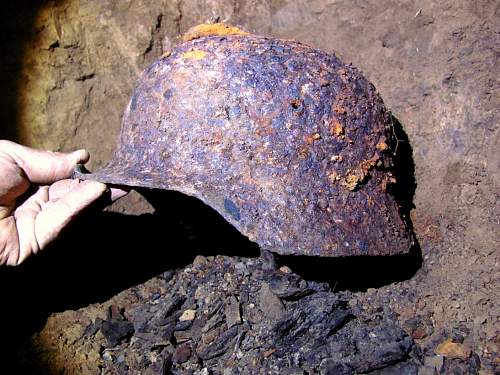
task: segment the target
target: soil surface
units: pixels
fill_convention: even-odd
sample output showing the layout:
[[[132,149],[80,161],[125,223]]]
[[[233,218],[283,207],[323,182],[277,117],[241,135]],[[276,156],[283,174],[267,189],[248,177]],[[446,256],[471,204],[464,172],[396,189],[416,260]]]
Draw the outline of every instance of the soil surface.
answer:
[[[142,69],[181,40],[179,36],[196,23],[223,20],[259,34],[297,40],[334,54],[359,68],[375,86],[403,130],[398,151],[407,158],[401,168],[407,198],[413,202],[411,216],[420,247],[410,257],[325,259],[286,257],[260,259],[257,249],[201,204],[174,193],[157,193],[147,199],[135,192],[103,212],[97,206],[78,220],[50,250],[17,269],[0,270],[0,279],[4,289],[0,317],[4,325],[1,367],[17,370],[9,373],[89,374],[124,373],[234,374],[239,373],[344,374],[353,373],[492,374],[499,370],[500,212],[500,91],[499,86],[500,6],[497,1],[283,0],[69,1],[17,2],[3,8],[3,29],[0,38],[3,95],[0,99],[1,136],[43,149],[64,150],[86,147],[93,155],[88,169],[95,170],[110,158],[120,126],[121,116]]]

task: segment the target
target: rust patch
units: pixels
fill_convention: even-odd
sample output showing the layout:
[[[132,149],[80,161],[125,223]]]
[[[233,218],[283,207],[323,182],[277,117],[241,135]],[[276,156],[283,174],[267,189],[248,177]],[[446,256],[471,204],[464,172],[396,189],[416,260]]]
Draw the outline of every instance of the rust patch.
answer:
[[[184,42],[190,41],[196,39],[207,36],[218,35],[218,36],[235,35],[247,35],[248,33],[242,30],[237,27],[232,26],[222,23],[215,23],[213,24],[202,24],[195,26],[190,29],[184,34],[182,38]]]
[[[331,134],[342,139],[344,138],[344,129],[341,123],[335,118],[334,117],[330,123],[330,130]]]
[[[195,50],[197,49],[189,51],[183,53],[182,56],[185,59],[191,59],[200,60],[206,57],[206,52],[199,50]]]
[[[376,149],[380,151],[384,151],[388,149],[389,147],[386,142],[384,138],[383,140],[379,141],[376,146]]]

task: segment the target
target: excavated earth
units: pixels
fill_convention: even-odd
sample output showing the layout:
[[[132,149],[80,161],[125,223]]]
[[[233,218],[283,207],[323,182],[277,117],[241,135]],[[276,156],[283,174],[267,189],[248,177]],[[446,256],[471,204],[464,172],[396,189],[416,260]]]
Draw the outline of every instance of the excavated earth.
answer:
[[[99,202],[65,231],[57,243],[19,269],[0,269],[2,338],[0,373],[10,374],[377,374],[495,374],[500,371],[499,298],[500,167],[499,88],[500,5],[494,0],[395,1],[391,0],[166,0],[20,1],[3,6],[0,38],[1,136],[43,149],[64,150],[86,147],[93,157],[87,168],[96,170],[110,159],[120,127],[121,116],[142,70],[180,41],[180,36],[192,26],[207,21],[226,21],[257,34],[296,40],[337,55],[344,62],[353,64],[374,84],[401,130],[398,134],[400,197],[407,205],[419,245],[410,256],[325,259],[264,254],[205,205],[177,193],[143,191],[135,192],[103,211],[106,202]]]

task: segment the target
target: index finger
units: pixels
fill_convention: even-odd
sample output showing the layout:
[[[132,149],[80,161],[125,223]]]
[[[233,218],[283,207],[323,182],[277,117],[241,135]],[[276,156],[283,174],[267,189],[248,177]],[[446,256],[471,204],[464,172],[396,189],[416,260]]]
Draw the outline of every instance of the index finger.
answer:
[[[62,153],[47,151],[37,150],[8,141],[4,140],[0,140],[0,151],[11,157],[16,164],[21,168],[30,182],[41,184],[49,184],[62,179],[66,178],[70,176],[76,164],[81,163],[83,164],[89,160],[89,153],[85,150],[80,150],[70,153]]]

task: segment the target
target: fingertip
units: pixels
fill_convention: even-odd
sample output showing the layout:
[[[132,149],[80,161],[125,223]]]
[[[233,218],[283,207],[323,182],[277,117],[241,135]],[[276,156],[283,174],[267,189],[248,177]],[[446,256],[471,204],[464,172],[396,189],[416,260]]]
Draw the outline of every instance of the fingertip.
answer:
[[[103,194],[108,188],[106,184],[97,181],[91,180],[85,180],[80,182],[80,185],[83,187],[81,188],[89,191],[93,191],[97,193]]]
[[[70,154],[73,159],[74,159],[76,165],[77,164],[84,164],[90,159],[90,155],[88,151],[84,149],[80,149],[80,150],[75,151]]]

